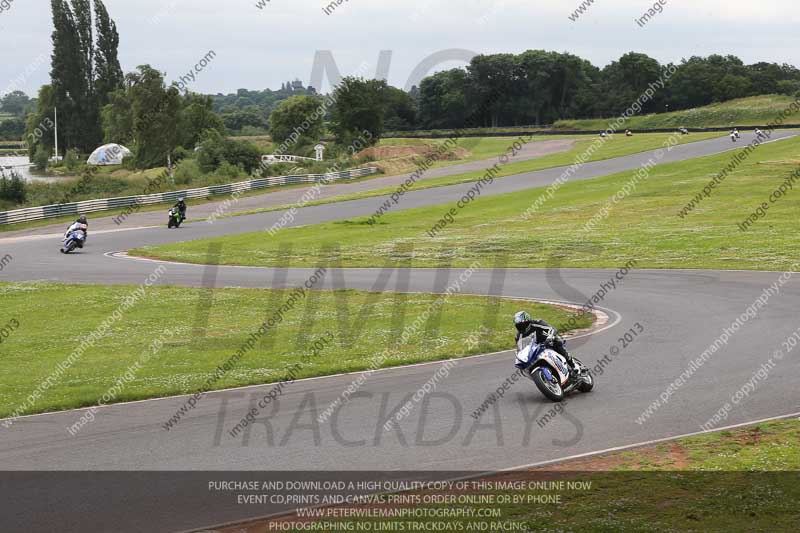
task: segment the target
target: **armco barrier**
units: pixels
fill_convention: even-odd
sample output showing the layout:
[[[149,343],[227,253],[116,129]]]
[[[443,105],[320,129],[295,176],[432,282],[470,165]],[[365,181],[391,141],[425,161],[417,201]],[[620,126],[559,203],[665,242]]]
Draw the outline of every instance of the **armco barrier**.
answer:
[[[19,209],[0,213],[0,225],[54,218],[65,216],[76,216],[80,213],[88,213],[128,207],[174,202],[180,195],[189,199],[238,193],[279,186],[353,179],[376,173],[378,169],[374,167],[369,167],[333,173],[284,176],[260,178],[232,184],[212,186],[203,188],[167,192],[136,196],[90,200],[79,202]]]

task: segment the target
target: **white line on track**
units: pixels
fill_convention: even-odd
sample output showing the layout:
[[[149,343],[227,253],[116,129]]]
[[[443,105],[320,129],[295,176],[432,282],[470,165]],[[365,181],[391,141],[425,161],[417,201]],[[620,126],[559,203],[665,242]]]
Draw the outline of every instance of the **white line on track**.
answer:
[[[711,275],[718,273],[742,273],[763,274],[784,273],[784,270],[763,270],[729,269],[671,268],[636,268],[635,271],[644,273],[653,272],[676,272],[705,273]],[[114,251],[104,253],[105,256],[116,259],[168,264],[182,266],[206,267],[206,264],[164,260],[130,255],[125,251]],[[589,272],[616,272],[614,267],[587,268],[581,267],[560,267],[557,269],[562,271]],[[278,267],[233,265],[219,264],[218,268],[265,269]],[[543,271],[552,270],[551,268],[533,267],[510,267],[505,270],[532,271]],[[379,270],[379,267],[344,267],[337,270]],[[477,271],[492,271],[492,267],[481,267],[473,269]],[[315,267],[290,267],[299,270],[313,270]],[[429,270],[429,268],[415,268],[419,270]]]
[[[451,361],[462,361],[513,353],[513,349],[462,357],[443,359],[406,365],[381,368],[370,371],[366,370],[333,374],[297,379],[292,382],[297,383],[363,374],[383,373],[417,367],[436,365]],[[193,394],[161,397],[109,404],[97,405],[83,408],[22,415],[13,418],[14,421],[37,417],[73,413],[78,414],[92,409],[96,410],[160,401],[176,400],[193,396]],[[582,338],[601,333],[617,325],[622,319],[621,314],[606,308],[595,307],[596,325],[601,327],[580,334],[565,337],[570,340]],[[204,395],[208,396],[235,391],[272,386],[279,382],[258,384],[207,391]],[[507,299],[522,300],[581,309],[582,305],[572,303],[549,300],[538,300],[530,298],[510,297],[501,297]],[[459,293],[466,296],[488,296],[484,294]],[[616,318],[609,324],[609,314]],[[11,418],[0,418],[0,423],[4,420],[11,420]],[[418,293],[422,294],[445,294],[443,293]]]
[[[700,431],[650,440],[543,461],[510,467],[499,471],[504,472],[535,468],[573,460],[643,447],[708,433],[713,433],[735,429],[750,425],[790,418],[800,417],[800,412],[749,421],[717,428],[711,431]],[[606,308],[597,308],[605,311],[598,314],[598,329],[571,337],[575,339],[597,334],[616,326],[623,319],[620,314]],[[510,353],[510,351],[501,351],[453,359],[448,359],[374,370],[374,372],[384,372],[399,371],[407,368],[440,364],[447,361],[457,360],[461,361]],[[713,273],[723,272],[744,273],[772,273],[781,271],[767,271],[734,269],[709,271],[701,269],[638,269],[647,272],[674,272]],[[206,266],[197,264],[157,260],[148,258],[129,256],[124,252],[109,252],[103,255],[114,258],[181,265]],[[37,235],[0,239],[0,243],[10,243],[60,238],[62,233]],[[106,405],[100,407],[116,407],[139,403],[177,399],[191,395],[156,398]],[[93,235],[141,230],[161,226],[145,226],[95,231]],[[550,300],[537,300],[510,296],[505,298],[536,301],[543,303],[569,306],[575,308],[582,307],[575,304]],[[42,413],[17,417],[18,419],[86,411],[89,407],[76,410]],[[332,378],[363,373],[362,371],[299,379],[298,382]],[[232,391],[266,386],[267,384],[255,385],[210,391],[206,394],[217,394]],[[788,137],[767,141],[760,144],[768,144],[794,138],[797,134]],[[257,521],[268,517],[255,517],[237,523]],[[264,268],[255,266],[232,266],[236,268]],[[739,150],[737,146],[719,153],[724,153]],[[614,316],[614,320],[610,321],[607,312]],[[546,270],[544,269],[518,269],[522,270]],[[228,268],[232,267],[227,265],[219,265]],[[482,293],[475,296],[487,296]],[[586,269],[574,268],[578,271]],[[591,269],[597,271],[603,269]]]
[[[47,240],[63,238],[64,233],[54,233],[52,234],[39,234],[23,236],[3,238],[0,238],[0,244],[10,244],[22,242]],[[90,232],[93,235],[97,235],[132,231],[156,228],[161,226],[141,226],[137,227],[123,228],[118,229],[98,230]]]
[[[700,431],[656,439],[595,451],[583,453],[540,462],[521,465],[500,470],[502,472],[534,468],[567,461],[615,452],[633,449],[690,437],[700,435],[730,430],[752,425],[790,418],[796,418],[800,419],[800,412],[787,414],[756,420],[744,422],[723,427],[716,428],[710,431]]]
[[[366,372],[372,373],[397,371],[409,368],[434,365],[450,361],[462,361],[511,353],[513,350],[504,350],[490,353],[454,358],[376,369],[372,371],[360,371],[341,373],[298,379],[293,382],[302,382],[362,374]],[[594,314],[596,318],[595,327],[590,330],[567,338],[572,340],[586,337],[600,333],[612,328],[621,322],[622,318],[620,313],[604,307],[595,307]],[[192,394],[162,397],[100,405],[77,409],[32,414],[18,416],[14,420],[69,413],[79,413],[92,409],[110,408],[156,401],[175,400],[192,396]],[[189,265],[204,267],[207,265],[188,263],[181,263],[131,256],[124,251],[106,252],[104,255],[111,258],[170,264]],[[542,300],[526,297],[500,296],[505,299],[522,300],[553,305],[558,305],[578,310],[583,308],[583,304],[553,300]],[[259,384],[208,391],[207,395],[264,387],[275,383]],[[487,297],[487,294],[467,293],[458,293],[465,296],[476,296]],[[261,267],[232,266],[232,268],[265,268]],[[407,294],[445,294],[443,293],[428,293],[411,292]],[[9,418],[0,418],[0,422]],[[615,317],[612,322],[611,316]]]
[[[622,321],[622,315],[608,308],[596,307],[597,324],[602,327],[568,338],[577,339],[601,333],[614,327]],[[511,350],[502,351],[457,358],[445,359],[408,365],[373,370],[372,373],[394,371],[421,366],[427,366],[456,360],[461,361],[510,353]],[[169,261],[128,255],[126,251],[110,251],[103,255],[115,259],[170,264],[184,266],[206,267],[202,264]],[[773,273],[778,271],[735,270],[717,270],[711,271],[700,269],[638,269],[645,272],[649,271],[710,273],[718,272],[765,273]],[[160,397],[98,406],[94,406],[95,409],[106,408],[149,402],[188,398],[191,394],[176,396]],[[554,305],[560,305],[579,309],[583,305],[570,302],[551,300],[539,300],[523,297],[505,296],[509,299],[525,300]],[[18,416],[15,420],[27,418],[66,413],[80,413],[93,407]],[[209,395],[274,385],[274,383],[269,383],[215,390],[205,393]],[[299,379],[296,382],[333,378],[360,374],[365,372],[350,372]],[[257,266],[219,265],[224,268],[238,268],[257,269],[268,268]],[[479,296],[488,296],[484,294],[460,293],[464,295]],[[526,268],[521,270],[545,270],[547,269]],[[581,271],[587,269],[575,268],[571,270]],[[359,270],[374,270],[369,268],[359,268]],[[492,270],[486,268],[477,270]],[[591,269],[596,271],[606,269]],[[615,318],[610,322],[610,316]],[[9,419],[3,417],[0,421]]]

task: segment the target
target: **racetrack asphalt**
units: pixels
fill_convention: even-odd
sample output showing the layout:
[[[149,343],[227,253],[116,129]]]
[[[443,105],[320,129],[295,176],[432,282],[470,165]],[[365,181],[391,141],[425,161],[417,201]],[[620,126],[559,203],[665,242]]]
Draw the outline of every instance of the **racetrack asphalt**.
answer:
[[[162,426],[186,401],[185,396],[108,406],[97,411],[96,420],[73,437],[66,430],[81,416],[81,410],[22,417],[9,428],[0,427],[0,470],[255,470],[498,470],[698,431],[740,389],[798,327],[799,275],[784,275],[785,282],[767,304],[660,406],[646,422],[636,420],[768,287],[774,285],[782,274],[770,272],[633,269],[606,294],[601,304],[613,326],[571,342],[571,350],[590,367],[615,347],[618,351],[597,379],[594,392],[569,396],[562,412],[539,424],[553,407],[531,383],[520,381],[477,420],[470,415],[513,372],[513,351],[458,360],[449,373],[394,429],[384,430],[385,420],[436,373],[442,362],[374,372],[334,419],[318,423],[317,418],[360,374],[318,378],[290,383],[272,409],[243,436],[229,437],[228,432],[273,384],[210,393],[171,431]],[[59,239],[44,234],[0,240],[0,250],[15,258],[0,274],[1,281],[45,280],[77,283],[140,284],[158,264],[108,253],[137,247],[266,229],[281,216],[280,211],[189,224],[175,232],[162,227],[93,233],[85,251],[65,258],[58,253]],[[462,292],[581,303],[615,275],[615,269],[508,269],[502,286],[492,282],[491,269],[480,269],[470,278]],[[800,362],[795,353],[782,359],[759,388],[728,414],[724,426],[800,411],[797,381]],[[300,209],[292,226],[369,215],[386,198],[369,198]],[[219,267],[217,287],[271,287],[275,269]],[[564,171],[562,167],[498,179],[484,194],[498,194],[548,185]],[[654,152],[585,164],[572,180],[586,179],[639,168]],[[472,184],[466,184],[406,193],[397,209],[456,201]],[[327,272],[324,287],[373,288],[380,269],[348,269]],[[664,156],[663,162],[686,160],[734,148],[726,137],[678,146]],[[201,286],[204,266],[168,263],[161,284]],[[211,510],[195,509],[193,517],[158,515],[167,530],[202,526],[223,521]],[[434,270],[412,269],[408,291],[433,292],[438,285]],[[284,286],[300,286],[312,269],[289,269]],[[638,323],[644,331],[625,347],[621,337]],[[236,518],[259,516],[240,509]],[[542,191],[530,191],[532,202]],[[452,269],[451,280],[462,270]]]

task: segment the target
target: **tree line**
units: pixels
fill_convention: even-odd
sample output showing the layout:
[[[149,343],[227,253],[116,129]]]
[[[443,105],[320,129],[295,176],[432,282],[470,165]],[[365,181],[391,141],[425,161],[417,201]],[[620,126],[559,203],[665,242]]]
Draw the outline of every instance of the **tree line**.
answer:
[[[24,135],[25,129],[25,118],[29,112],[33,110],[34,103],[23,91],[15,90],[3,95],[0,99],[0,114],[5,115],[0,117],[0,140],[18,140]]]
[[[32,160],[46,162],[55,145],[55,130],[48,126],[58,109],[60,149],[88,154],[103,142],[121,143],[131,149],[130,165],[145,169],[193,155],[198,147],[209,168],[218,160],[242,162],[249,172],[259,152],[252,145],[242,148],[224,139],[233,132],[270,133],[275,146],[286,146],[289,153],[309,156],[322,137],[335,137],[330,154],[343,154],[358,138],[374,145],[385,131],[550,124],[561,119],[613,117],[622,113],[654,83],[665,83],[644,106],[643,113],[686,109],[742,97],[777,93],[800,94],[800,70],[791,65],[762,62],[748,65],[735,56],[692,57],[677,64],[662,64],[645,54],[629,52],[601,69],[573,54],[531,49],[519,54],[477,55],[467,66],[434,73],[409,92],[388,85],[386,81],[347,77],[328,96],[297,81],[284,83],[279,91],[239,91],[234,95],[198,95],[166,84],[163,73],[145,64],[125,76],[118,60],[119,33],[102,0],[51,0],[53,24],[50,83],[41,88],[36,101],[15,93],[2,99],[3,108],[18,116],[27,114],[26,128]]]
[[[748,65],[735,56],[692,57],[677,64],[662,64],[645,54],[630,52],[601,69],[574,54],[532,50],[519,54],[478,55],[465,67],[438,72],[424,79],[408,93],[379,81],[347,78],[335,95],[335,102],[328,118],[331,131],[345,141],[359,130],[368,129],[376,141],[383,131],[446,129],[469,127],[496,127],[530,125],[547,125],[563,119],[592,118],[609,118],[623,114],[649,87],[659,87],[655,95],[644,104],[641,113],[677,111],[745,97],[769,94],[800,95],[800,70],[791,65],[762,62]],[[301,110],[315,107],[316,96],[302,96],[278,103],[270,117],[271,134],[283,140],[288,125],[303,122]],[[308,104],[298,105],[300,100],[309,100]]]
[[[532,50],[518,54],[477,55],[467,67],[439,72],[423,80],[415,97],[417,110],[415,127],[421,129],[456,128],[465,126],[465,118],[477,114],[481,126],[488,127],[526,125],[546,125],[562,119],[605,118],[621,114],[652,84],[664,79],[665,85],[645,106],[642,113],[650,113],[688,109],[733,99],[766,94],[800,94],[800,70],[791,65],[761,62],[746,66],[739,57],[715,55],[685,59],[678,64],[662,64],[645,54],[630,52],[601,69],[574,54]],[[497,98],[485,109],[479,108],[490,94]],[[665,70],[675,71],[671,76],[663,77]]]
[[[326,132],[335,138],[334,153],[351,156],[362,148],[377,143],[384,131],[409,128],[414,122],[416,111],[412,95],[390,85],[384,80],[370,80],[354,77],[346,77],[328,96],[318,96],[296,95],[278,103],[269,118],[271,138],[276,147],[286,147],[286,152],[300,155],[309,154],[314,146]]]
[[[233,93],[225,95],[221,94],[211,95],[214,111],[219,114],[228,132],[246,135],[262,135],[268,133],[269,125],[268,117],[280,102],[294,96],[316,96],[317,92],[314,87],[305,87],[298,79],[293,82],[283,83],[280,90],[265,89],[260,91],[242,88]]]

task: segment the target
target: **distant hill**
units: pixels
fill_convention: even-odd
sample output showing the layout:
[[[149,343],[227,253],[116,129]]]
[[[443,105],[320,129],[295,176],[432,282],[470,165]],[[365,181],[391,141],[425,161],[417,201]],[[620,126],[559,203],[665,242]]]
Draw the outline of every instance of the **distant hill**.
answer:
[[[317,95],[316,90],[312,87],[306,87],[298,80],[282,84],[281,90],[274,90],[266,89],[262,91],[255,90],[239,89],[236,93],[211,95],[214,111],[219,113],[228,131],[235,135],[262,135],[267,133],[269,115],[280,102],[292,96],[301,95]]]
[[[0,141],[19,141],[23,137],[25,130],[25,125],[24,120],[7,113],[0,112]]]

